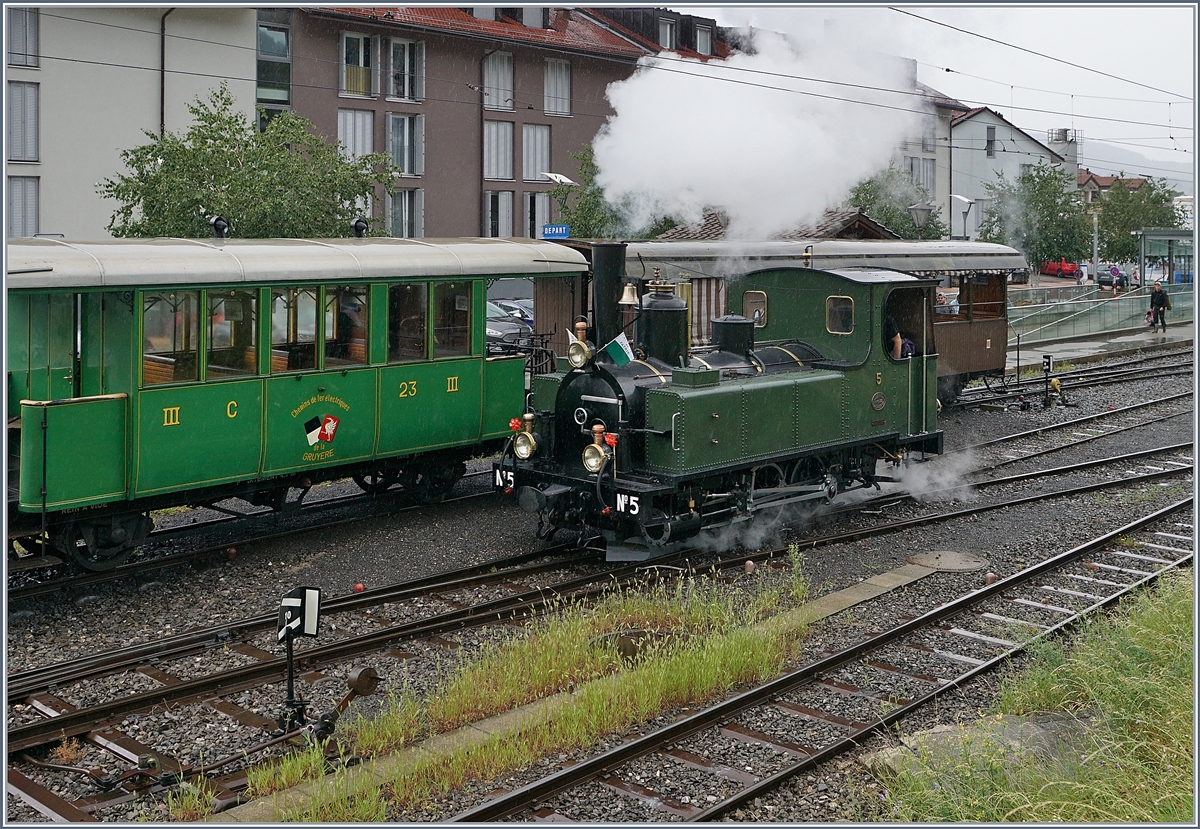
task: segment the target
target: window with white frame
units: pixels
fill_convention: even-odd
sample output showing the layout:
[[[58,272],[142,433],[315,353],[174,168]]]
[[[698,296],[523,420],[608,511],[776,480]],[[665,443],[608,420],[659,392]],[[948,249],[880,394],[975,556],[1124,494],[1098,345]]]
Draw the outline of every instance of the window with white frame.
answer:
[[[8,8],[8,65],[16,66],[39,67],[39,46],[38,41],[39,13],[37,8]]]
[[[513,123],[508,121],[484,121],[483,174],[484,179],[507,180],[513,179]]]
[[[424,100],[424,73],[425,43],[418,41],[391,39],[389,46],[389,74],[387,95],[390,97],[409,100]]]
[[[991,158],[995,157],[996,127],[994,126],[988,126],[986,129],[986,141],[985,148],[987,157]]]
[[[550,222],[550,196],[548,192],[525,192],[523,200],[524,213],[523,232],[529,238],[543,238],[543,227]]]
[[[18,176],[8,178],[7,209],[7,234],[9,238],[33,236],[39,232],[39,177]]]
[[[373,111],[369,110],[345,109],[338,109],[338,141],[343,147],[346,154],[351,158],[356,158],[373,152]]]
[[[934,192],[936,163],[935,159],[931,159],[912,156],[907,156],[903,158],[905,168],[910,173],[913,183],[923,187],[931,197]]]
[[[548,115],[571,115],[571,65],[569,61],[557,59],[547,59],[545,65],[544,100],[544,112]]]
[[[406,176],[421,176],[424,171],[424,115],[416,115],[392,113],[388,115],[389,123],[387,134],[387,151]]]
[[[482,236],[492,238],[508,237],[512,235],[513,191],[484,191]]]
[[[522,145],[523,151],[523,181],[549,181],[548,177],[544,173],[550,170],[550,125],[524,124],[523,129]]]
[[[676,41],[675,39],[676,25],[674,21],[664,18],[659,18],[659,32],[658,43],[661,48],[666,49],[674,49]]]
[[[494,52],[485,58],[483,66],[484,108],[494,110],[514,110],[513,57],[511,53],[503,52]]]
[[[700,26],[696,26],[696,52],[702,55],[712,55],[712,32],[710,27]]]
[[[924,119],[924,128],[922,138],[922,151],[928,153],[936,152],[936,129],[937,123],[936,118],[931,116]]]
[[[423,217],[424,201],[424,189],[400,189],[390,197],[389,218],[389,227],[391,235],[398,238],[422,238],[424,234]]]
[[[1022,177],[1029,175],[1033,172],[1034,165],[1030,163],[1023,163],[1019,165],[1019,176]]]
[[[9,81],[8,86],[9,99],[8,114],[8,160],[13,161],[38,161],[38,84]]]
[[[340,63],[340,89],[342,93],[354,95],[369,96],[375,94],[375,79],[373,69],[374,64],[372,52],[375,45],[371,36],[354,33],[344,32],[342,36],[342,59]]]

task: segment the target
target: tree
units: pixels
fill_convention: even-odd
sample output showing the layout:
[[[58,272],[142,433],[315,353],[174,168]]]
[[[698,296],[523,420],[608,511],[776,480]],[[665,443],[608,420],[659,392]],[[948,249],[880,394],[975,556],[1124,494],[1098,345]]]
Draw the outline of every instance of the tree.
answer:
[[[576,174],[577,184],[558,184],[549,192],[557,203],[560,220],[570,226],[574,238],[615,238],[638,239],[652,238],[676,225],[678,220],[668,217],[659,217],[644,228],[630,228],[627,216],[629,212],[611,204],[606,200],[603,189],[596,183],[596,176],[599,171],[595,161],[593,148],[586,144],[581,151],[568,154],[579,163]]]
[[[860,208],[872,219],[906,239],[939,239],[950,234],[940,217],[941,207],[937,208],[931,213],[922,233],[918,233],[916,225],[908,211],[909,206],[923,202],[928,203],[933,199],[926,189],[913,181],[912,174],[892,162],[886,170],[860,182],[852,189],[848,202],[850,206]]]
[[[1183,228],[1183,218],[1173,204],[1173,199],[1180,194],[1169,187],[1164,179],[1148,179],[1136,190],[1129,187],[1122,173],[1103,197],[1098,220],[1099,249],[1103,258],[1113,262],[1131,262],[1137,260],[1139,253],[1138,239],[1131,235],[1133,231],[1149,228]]]
[[[985,184],[989,195],[989,206],[981,221],[979,238],[984,241],[1006,244],[1021,251],[1033,269],[1037,270],[1042,262],[1064,259],[1078,261],[1090,257],[1091,241],[1090,222],[1083,209],[1081,194],[1070,174],[1041,161],[1021,174],[1015,182],[1009,182],[1001,171],[997,173],[997,182]]]
[[[314,134],[310,121],[286,111],[272,118],[262,132],[234,106],[234,99],[224,82],[204,103],[198,98],[188,108],[194,119],[185,134],[145,132],[151,142],[120,153],[128,172],[103,181],[97,193],[120,202],[107,227],[115,237],[202,237],[210,235],[209,217],[220,214],[231,223],[231,235],[246,238],[312,238],[350,236],[352,223],[374,196],[376,184],[393,193],[395,176],[401,171],[384,152],[349,159],[339,147]],[[379,219],[367,217],[374,236],[384,232]]]

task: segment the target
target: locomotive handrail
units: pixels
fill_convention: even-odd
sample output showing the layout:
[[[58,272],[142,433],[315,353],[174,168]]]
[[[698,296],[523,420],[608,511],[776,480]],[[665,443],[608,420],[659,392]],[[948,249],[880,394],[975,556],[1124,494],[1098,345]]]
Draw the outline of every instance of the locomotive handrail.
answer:
[[[671,445],[673,451],[680,451],[680,450],[676,443],[676,437],[677,433],[676,424],[676,420],[681,412],[676,411],[672,416],[671,423]]]
[[[22,399],[19,405],[43,408],[48,407],[106,400],[127,399],[129,394],[123,392],[109,394],[81,397],[65,398],[48,401],[41,401]]]

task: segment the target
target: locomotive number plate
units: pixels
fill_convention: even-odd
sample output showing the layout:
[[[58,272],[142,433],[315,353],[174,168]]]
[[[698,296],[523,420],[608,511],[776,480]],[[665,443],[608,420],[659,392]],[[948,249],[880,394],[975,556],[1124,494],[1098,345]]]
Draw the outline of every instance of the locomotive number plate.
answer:
[[[514,472],[510,470],[495,469],[495,486],[501,488],[505,488],[514,486]]]
[[[621,493],[617,493],[616,498],[616,508],[617,512],[635,516],[640,513],[640,496]]]
[[[874,410],[879,411],[885,407],[886,403],[886,398],[884,394],[880,392],[876,392],[871,399],[871,405]]]

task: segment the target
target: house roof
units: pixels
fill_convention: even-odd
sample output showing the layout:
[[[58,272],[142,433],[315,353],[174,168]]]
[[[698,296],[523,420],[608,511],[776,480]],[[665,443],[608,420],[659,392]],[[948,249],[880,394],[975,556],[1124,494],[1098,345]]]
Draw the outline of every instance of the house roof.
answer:
[[[920,92],[925,99],[936,106],[961,112],[967,112],[970,108],[957,100],[950,97],[918,81],[916,84],[917,91]]]
[[[520,22],[506,18],[500,21],[480,20],[460,8],[448,7],[315,7],[306,10],[312,14],[361,20],[374,25],[412,27],[440,33],[505,41],[539,47],[546,47],[578,52],[592,53],[635,60],[653,51],[635,42],[628,36],[600,24],[590,16],[559,8],[550,8],[548,29],[530,28]]]
[[[845,239],[900,239],[899,235],[872,219],[859,209],[828,210],[813,222],[776,235],[772,238],[784,240],[796,240],[840,238]],[[680,224],[657,236],[657,240],[671,241],[692,240],[723,240],[728,223],[727,218],[717,211],[705,211],[701,221],[690,225]]]
[[[703,55],[688,48],[680,48],[672,50],[664,49],[655,41],[649,39],[603,15],[598,10],[585,8],[582,11],[591,16],[598,24],[610,28],[621,35],[635,42],[648,51],[657,54],[668,50],[683,57],[705,61],[713,59],[725,59],[735,51],[724,40],[718,37],[717,31],[713,31],[713,55]]]
[[[1095,174],[1085,168],[1079,168],[1077,175],[1077,187],[1082,190],[1089,182],[1095,184],[1099,189],[1104,190],[1110,189],[1117,181],[1123,181],[1126,187],[1135,190],[1139,189],[1145,182],[1145,178],[1122,178],[1118,176],[1103,176]]]
[[[951,129],[968,120],[984,112],[988,113],[1022,135],[1042,149],[1049,155],[1061,161],[1065,160],[1061,154],[1057,153],[1010,122],[999,113],[987,107],[977,107],[969,110],[963,114],[953,117],[951,121]]]

